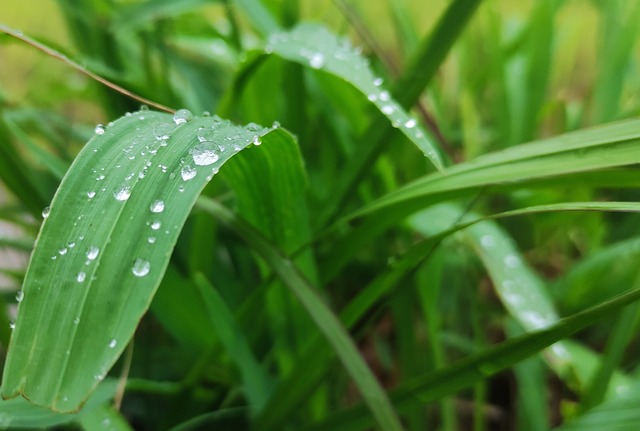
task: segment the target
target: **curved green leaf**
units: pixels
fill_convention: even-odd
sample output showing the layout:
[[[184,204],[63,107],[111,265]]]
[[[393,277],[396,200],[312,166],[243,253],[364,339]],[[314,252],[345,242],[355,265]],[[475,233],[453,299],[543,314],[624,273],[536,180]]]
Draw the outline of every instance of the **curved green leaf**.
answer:
[[[11,398],[20,394],[37,404],[62,412],[75,411],[105,376],[130,340],[141,317],[147,309],[163,275],[181,229],[198,195],[222,164],[239,151],[252,143],[268,142],[270,135],[288,135],[286,131],[264,129],[257,126],[242,128],[215,117],[194,118],[188,111],[180,110],[175,116],[146,110],[125,116],[106,128],[96,127],[96,134],[79,154],[58,189],[36,243],[24,284],[24,298],[19,307],[16,327],[11,340],[3,378],[2,397]]]
[[[340,39],[323,26],[309,23],[302,23],[290,31],[275,33],[271,35],[265,49],[266,53],[274,53],[286,59],[297,62],[303,65],[332,74],[350,83],[366,97],[388,118],[392,125],[398,129],[421,150],[437,169],[442,170],[443,166],[436,144],[415,119],[409,116],[402,106],[392,99],[389,92],[381,88],[382,80],[374,76],[366,59],[362,57],[358,51],[352,47],[348,39]]]

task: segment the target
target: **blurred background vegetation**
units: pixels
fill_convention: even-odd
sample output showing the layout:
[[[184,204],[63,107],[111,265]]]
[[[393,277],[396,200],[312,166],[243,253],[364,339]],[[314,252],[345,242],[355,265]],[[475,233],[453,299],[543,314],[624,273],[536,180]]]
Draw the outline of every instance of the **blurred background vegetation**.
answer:
[[[248,51],[263,44],[270,27],[257,3],[282,27],[290,27],[301,21],[320,21],[361,48],[390,89],[452,1],[356,1],[266,0],[262,2],[186,0],[178,1],[70,0],[23,2],[7,0],[0,2],[0,22],[61,51],[90,70],[142,96],[176,109],[215,113],[239,123],[279,124],[297,134],[308,172],[312,219],[331,195],[343,155],[350,155],[372,119],[370,106],[341,81],[271,57],[245,79],[237,75]],[[530,141],[640,115],[640,2],[633,0],[484,0],[480,5],[412,110],[439,143],[451,164]],[[92,134],[96,123],[106,123],[140,107],[140,103],[102,86],[67,65],[7,35],[0,35],[0,138],[14,146],[1,152],[3,218],[0,263],[9,311],[0,331],[5,347],[13,311],[12,293],[19,287],[42,208],[48,204],[58,183],[57,172],[34,148],[42,148],[66,166]],[[534,269],[548,283],[550,295],[563,316],[578,312],[628,288],[635,278],[640,249],[637,218],[627,215],[556,213],[509,219],[501,223]],[[201,356],[201,339],[170,331],[171,319],[162,319],[168,305],[157,301],[153,315],[142,322],[131,375],[158,380],[184,378],[184,368],[207,375],[207,384],[193,388],[194,396],[182,401],[171,394],[131,395],[122,408],[135,429],[167,429],[214,406],[236,405],[238,383],[228,359],[218,351]],[[430,417],[410,421],[410,429],[545,429],[577,414],[579,391],[543,368],[541,359],[534,357],[519,370],[502,374],[459,396]],[[491,289],[491,281],[471,248],[452,239],[433,260],[438,268],[421,270],[411,282],[420,286],[433,270],[441,272],[440,329],[447,362],[464,356],[523,331],[509,317]],[[417,353],[430,349],[423,326],[410,319],[422,313],[409,296],[399,295],[356,332],[363,353],[386,386],[391,387],[406,378],[439,365],[432,355],[424,364]],[[418,234],[400,227],[362,250],[326,287],[333,304],[340,309],[350,298]],[[490,213],[537,204],[573,200],[639,200],[638,189],[574,187],[560,183],[546,188],[522,189],[480,198],[472,203],[475,210]],[[394,138],[403,145],[389,145],[346,208],[351,209],[429,171],[425,163],[399,135]],[[272,354],[270,343],[278,344],[278,333],[254,332],[247,315],[257,305],[247,301],[249,287],[260,277],[254,263],[231,246],[213,265],[224,265],[225,258],[244,263],[241,279],[230,283],[224,295],[232,307],[242,304],[241,319],[260,357],[286,376],[290,352]],[[294,427],[356,401],[356,394],[342,375],[338,385],[326,384],[287,424]],[[582,333],[578,339],[598,351],[604,349],[614,323],[606,322]],[[639,338],[633,338],[619,366],[638,374]],[[26,179],[8,172],[13,150],[20,154]],[[525,390],[542,397],[527,404]],[[196,254],[194,268],[210,264]],[[225,186],[213,186],[212,194],[222,194]],[[222,251],[203,246],[202,253]]]

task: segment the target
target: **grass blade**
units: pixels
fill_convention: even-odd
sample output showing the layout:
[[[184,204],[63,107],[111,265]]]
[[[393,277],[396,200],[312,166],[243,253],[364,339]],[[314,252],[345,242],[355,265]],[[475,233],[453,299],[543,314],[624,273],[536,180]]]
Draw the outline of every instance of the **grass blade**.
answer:
[[[427,133],[419,126],[417,121],[409,116],[402,106],[393,100],[389,92],[380,88],[382,81],[373,75],[368,63],[351,45],[347,39],[339,39],[323,26],[305,23],[299,25],[291,31],[272,34],[265,49],[267,53],[274,53],[284,58],[334,75],[350,83],[374,104],[393,126],[397,128],[424,153],[438,170],[444,167],[438,151],[437,145]]]
[[[333,348],[359,389],[372,415],[382,430],[401,430],[402,427],[391,406],[384,391],[380,386],[375,377],[362,358],[354,343],[337,318],[324,303],[310,284],[296,268],[291,261],[283,256],[257,231],[213,200],[202,198],[199,201],[199,207],[213,215],[219,220],[233,228],[269,265],[299,300]]]
[[[121,118],[105,129],[99,125],[96,135],[80,153],[60,185],[36,243],[24,284],[24,300],[20,303],[16,327],[11,340],[3,379],[2,394],[6,399],[21,395],[36,403],[64,413],[76,410],[103,378],[126,346],[160,283],[180,231],[198,195],[222,164],[239,151],[262,137],[267,144],[269,133],[287,135],[283,130],[271,131],[258,127],[242,128],[216,118],[195,118],[187,111],[179,111],[175,116],[149,111],[142,111]]]

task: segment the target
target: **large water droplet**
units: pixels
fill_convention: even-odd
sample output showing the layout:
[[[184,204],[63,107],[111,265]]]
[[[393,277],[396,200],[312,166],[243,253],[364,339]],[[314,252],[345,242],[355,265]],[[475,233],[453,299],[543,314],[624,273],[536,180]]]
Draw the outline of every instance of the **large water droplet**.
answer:
[[[310,66],[315,69],[318,69],[322,68],[325,62],[325,58],[323,54],[321,53],[314,53],[311,57],[309,61]]]
[[[155,200],[150,206],[150,211],[154,213],[160,213],[164,211],[165,205],[163,201],[161,200]]]
[[[219,149],[218,145],[212,142],[203,142],[191,150],[193,160],[196,165],[203,166],[209,165],[215,163],[219,158]]]
[[[189,110],[185,109],[180,109],[174,114],[173,119],[176,125],[180,125],[192,120],[193,119],[193,115]]]
[[[190,165],[184,165],[181,170],[181,175],[183,180],[186,181],[193,179],[196,176],[197,172],[196,168],[195,168]]]
[[[98,124],[95,128],[95,133],[98,135],[103,135],[105,132],[105,126],[102,124]]]
[[[137,258],[134,262],[132,268],[132,272],[135,276],[139,277],[143,277],[145,276],[149,273],[150,269],[150,265],[149,261],[139,258]]]
[[[94,246],[91,246],[87,251],[86,255],[89,260],[95,260],[97,257],[99,253],[99,248]]]
[[[51,206],[48,206],[44,208],[42,212],[42,217],[45,219],[49,216],[51,208],[49,207]]]
[[[125,201],[130,197],[131,193],[131,187],[129,186],[124,186],[114,192],[114,196],[116,200],[121,201]]]

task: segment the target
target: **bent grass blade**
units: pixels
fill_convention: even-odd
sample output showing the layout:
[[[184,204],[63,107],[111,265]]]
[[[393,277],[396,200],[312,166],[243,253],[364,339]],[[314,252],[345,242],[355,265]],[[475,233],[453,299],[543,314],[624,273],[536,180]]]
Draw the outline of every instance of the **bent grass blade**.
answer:
[[[271,134],[288,134],[281,130],[272,130],[254,126],[243,128],[214,117],[198,118],[183,110],[172,115],[145,110],[124,116],[107,127],[97,126],[95,135],[82,150],[60,184],[39,234],[23,286],[24,298],[19,307],[15,330],[12,335],[3,377],[2,397],[11,398],[21,395],[35,403],[60,412],[76,411],[105,376],[130,340],[140,319],[147,309],[164,273],[181,229],[198,195],[220,167],[237,152],[262,139],[267,145]]]

